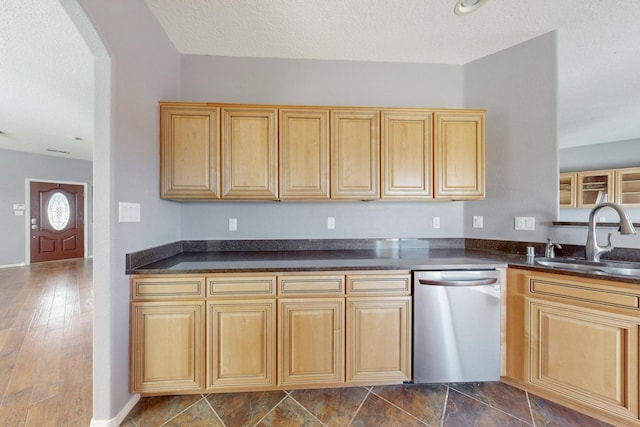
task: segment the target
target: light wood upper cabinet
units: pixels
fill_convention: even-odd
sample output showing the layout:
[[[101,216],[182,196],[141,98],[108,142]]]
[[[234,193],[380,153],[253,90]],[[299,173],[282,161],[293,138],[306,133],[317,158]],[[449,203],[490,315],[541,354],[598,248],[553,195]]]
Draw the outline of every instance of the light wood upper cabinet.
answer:
[[[428,199],[433,197],[432,169],[433,133],[432,128],[433,112],[416,110],[406,111],[386,111],[382,110],[382,199]]]
[[[576,186],[577,176],[575,172],[566,172],[564,173],[560,173],[559,180],[559,204],[560,208],[575,208],[577,205],[577,195]]]
[[[408,108],[381,109],[365,107],[361,108],[193,103],[161,103],[161,198],[183,200],[416,200],[442,199],[458,200],[483,198],[485,165],[484,114],[483,110],[432,110]]]
[[[615,169],[615,199],[616,203],[619,203],[629,207],[640,207],[640,167],[634,168]]]
[[[380,154],[379,135],[380,131],[378,110],[355,109],[353,110],[331,110],[331,197],[335,199],[370,200],[380,198],[379,184]]]
[[[294,199],[314,200],[321,199],[329,199],[329,110],[293,109],[281,109],[279,113],[280,135],[280,196],[281,200]]]
[[[440,198],[461,200],[483,198],[485,194],[485,146],[484,113],[480,111],[468,110],[466,111],[443,111],[435,113],[434,152],[434,167],[435,197]]]
[[[613,170],[593,170],[595,171],[577,172],[577,208],[590,208],[602,202],[614,202],[613,182],[614,176]]]
[[[161,172],[160,182],[162,198],[169,199],[188,200],[192,199],[203,200],[216,199],[220,198],[219,137],[219,108],[204,104],[160,103],[160,152]]]
[[[278,167],[278,121],[276,108],[256,107],[246,107],[222,108],[221,150],[222,160],[222,199],[260,199],[273,200],[278,198],[278,187],[277,183]]]

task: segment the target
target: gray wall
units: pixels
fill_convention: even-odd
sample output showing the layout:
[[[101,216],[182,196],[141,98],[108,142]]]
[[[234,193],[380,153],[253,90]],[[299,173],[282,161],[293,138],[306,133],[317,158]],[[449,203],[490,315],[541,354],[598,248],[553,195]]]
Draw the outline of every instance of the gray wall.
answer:
[[[465,65],[465,105],[487,108],[486,122],[486,200],[465,204],[465,228],[464,233],[466,237],[540,242],[555,235],[549,223],[556,219],[558,206],[557,125],[557,86],[556,33],[550,33]],[[514,226],[514,216],[531,216],[536,218],[536,231],[515,231]],[[472,215],[484,216],[484,229],[473,229],[471,219]]]
[[[617,168],[636,167],[640,167],[640,139],[635,139],[631,140],[619,141],[576,147],[564,148],[559,150],[559,170],[562,172],[570,172]]]
[[[85,197],[88,207],[87,217],[85,218],[87,231],[87,245],[85,249],[88,256],[92,256],[92,247],[93,235],[91,203],[93,178],[92,173],[92,161],[79,160],[0,149],[0,233],[3,243],[0,247],[0,267],[26,263],[27,242],[26,225],[30,217],[28,210],[24,210],[24,216],[15,216],[13,204],[24,204],[28,207],[28,195],[26,191],[26,179],[32,180],[70,182],[87,184],[87,193]]]
[[[189,101],[302,105],[457,108],[463,107],[463,67],[452,65],[334,61],[239,58],[184,55],[182,59],[182,100]],[[462,202],[393,203],[377,201],[346,203],[335,202],[325,203],[270,202],[260,203],[182,203],[182,239],[219,239],[345,238],[428,237],[462,237]],[[228,218],[238,218],[238,232],[228,232]],[[327,230],[327,216],[336,217],[336,229]],[[432,229],[432,219],[435,215],[441,218],[441,229]]]
[[[160,200],[158,196],[159,170],[159,130],[158,101],[162,99],[179,99],[180,56],[144,2],[124,0],[60,0],[85,39],[96,58],[94,179],[95,201],[94,300],[93,420],[103,424],[115,417],[133,401],[128,391],[129,367],[128,351],[129,309],[128,277],[125,273],[125,254],[131,252],[180,239],[180,213],[178,205]],[[141,223],[118,223],[117,206],[120,201],[141,203]]]

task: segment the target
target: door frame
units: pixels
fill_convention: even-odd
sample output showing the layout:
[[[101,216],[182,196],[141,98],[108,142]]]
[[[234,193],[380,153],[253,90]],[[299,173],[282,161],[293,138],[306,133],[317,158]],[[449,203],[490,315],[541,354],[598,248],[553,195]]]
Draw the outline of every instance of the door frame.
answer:
[[[83,186],[84,196],[84,204],[83,208],[84,214],[84,223],[83,227],[84,233],[84,251],[83,258],[88,258],[88,250],[89,234],[88,225],[89,223],[93,224],[93,218],[88,216],[89,215],[88,204],[90,198],[92,198],[88,191],[88,183],[84,182],[43,179],[29,178],[25,178],[25,243],[25,265],[31,265],[31,229],[30,214],[31,210],[30,201],[30,186],[31,182],[55,183],[77,185]]]

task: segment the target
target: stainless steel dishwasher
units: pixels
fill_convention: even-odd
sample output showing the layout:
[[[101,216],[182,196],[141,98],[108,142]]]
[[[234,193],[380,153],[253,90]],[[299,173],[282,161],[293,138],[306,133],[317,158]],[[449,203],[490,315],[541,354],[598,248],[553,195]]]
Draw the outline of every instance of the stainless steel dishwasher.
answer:
[[[414,271],[413,322],[414,337],[413,344],[413,383],[421,383],[474,382],[479,381],[498,381],[500,376],[500,299],[501,294],[500,273],[496,270],[445,270],[441,271]]]

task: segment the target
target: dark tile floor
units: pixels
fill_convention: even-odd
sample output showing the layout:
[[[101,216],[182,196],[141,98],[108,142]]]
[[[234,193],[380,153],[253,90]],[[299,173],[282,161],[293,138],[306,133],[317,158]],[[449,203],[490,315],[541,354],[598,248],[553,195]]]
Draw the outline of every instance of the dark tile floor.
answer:
[[[361,427],[384,426],[411,426],[452,427],[480,426],[484,427],[531,426],[552,426],[601,427],[607,424],[504,384],[498,382],[475,383],[383,386],[306,390],[154,397],[142,398],[120,426],[228,426],[348,426]]]

